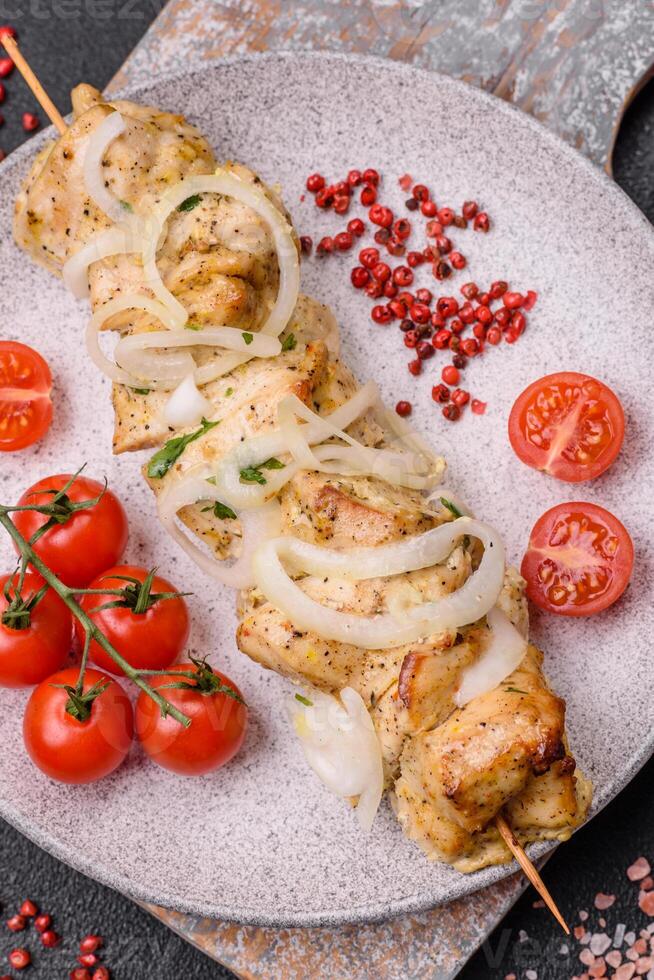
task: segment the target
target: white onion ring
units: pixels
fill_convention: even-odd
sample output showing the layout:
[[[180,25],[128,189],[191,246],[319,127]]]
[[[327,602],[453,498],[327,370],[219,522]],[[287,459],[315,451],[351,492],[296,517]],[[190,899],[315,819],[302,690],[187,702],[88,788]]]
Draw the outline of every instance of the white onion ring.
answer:
[[[94,131],[89,138],[84,155],[83,166],[83,174],[87,192],[97,206],[101,210],[115,223],[120,223],[126,216],[125,210],[111,192],[107,189],[102,171],[102,158],[109,145],[126,130],[125,121],[119,112],[113,110]]]
[[[77,252],[64,264],[62,272],[65,284],[76,299],[83,299],[89,295],[88,267],[95,262],[114,255],[125,254],[139,250],[134,241],[134,248],[130,247],[128,239],[133,233],[132,229],[123,225],[116,225],[93,236],[84,247]]]
[[[370,831],[380,803],[383,791],[383,771],[381,749],[371,718],[360,695],[350,687],[341,691],[340,702],[334,697],[322,692],[310,692],[311,705],[303,705],[294,698],[288,703],[288,710],[307,762],[329,791],[342,798],[359,797],[355,813],[363,830]]]
[[[210,576],[223,584],[236,589],[246,589],[255,585],[252,570],[252,555],[261,542],[280,533],[280,503],[273,501],[255,511],[244,512],[238,515],[242,533],[242,548],[240,557],[230,565],[208,555],[184,534],[175,521],[178,511],[201,500],[214,501],[221,500],[216,487],[207,481],[209,473],[205,467],[189,473],[181,480],[169,484],[158,500],[158,515],[165,529],[195,563]]]
[[[262,191],[223,169],[218,168],[214,175],[193,176],[180,182],[167,192],[149,217],[149,236],[143,251],[143,264],[147,283],[159,300],[169,308],[178,328],[185,325],[187,318],[185,309],[165,286],[161,278],[156,262],[157,250],[169,215],[186,199],[197,194],[212,193],[235,198],[249,207],[266,222],[272,234],[278,258],[280,277],[278,295],[271,311],[260,332],[277,337],[287,324],[296,306],[299,290],[299,261],[297,251],[288,222]],[[224,373],[244,362],[233,354],[231,366],[225,369]]]
[[[170,312],[159,302],[141,294],[133,293],[118,296],[98,308],[87,325],[86,342],[89,355],[101,372],[115,382],[133,387],[142,387],[161,388],[167,385],[155,381],[151,383],[146,379],[131,374],[106,357],[99,344],[99,333],[104,322],[118,313],[131,309],[142,309],[165,324]],[[179,360],[177,371],[180,378],[196,367],[190,355],[183,355],[184,361]]]
[[[312,545],[293,537],[280,537],[267,541],[258,548],[253,559],[253,568],[257,586],[271,603],[287,615],[298,629],[314,632],[325,639],[351,644],[366,649],[388,649],[413,642],[423,636],[467,625],[485,616],[496,602],[503,584],[505,555],[501,538],[491,527],[469,518],[461,518],[410,538],[383,546],[349,549],[343,552]],[[338,611],[324,606],[309,597],[290,577],[282,565],[282,557],[295,568],[323,578],[333,576],[353,580],[390,576],[432,566],[446,559],[462,535],[478,538],[484,545],[484,553],[478,568],[457,591],[443,598],[408,608],[399,619],[391,613],[363,616]]]
[[[527,642],[501,609],[494,605],[487,614],[487,620],[490,632],[490,641],[480,658],[463,672],[459,687],[454,697],[455,704],[460,707],[477,697],[493,690],[519,666],[527,650]]]
[[[246,343],[243,330],[229,327],[209,327],[197,331],[185,329],[181,331],[174,330],[146,332],[123,337],[116,346],[114,357],[118,365],[133,375],[152,382],[168,381],[167,387],[174,387],[192,370],[197,385],[204,385],[222,375],[218,364],[214,363],[197,367],[190,354],[182,356],[147,352],[152,349],[203,346],[220,346],[231,350],[247,352],[248,357],[275,357],[281,350],[280,342],[275,338],[258,334],[250,334],[250,344]]]
[[[283,432],[277,429],[272,432],[257,436],[238,444],[217,464],[214,474],[216,485],[221,494],[221,500],[236,509],[247,509],[259,506],[271,497],[276,495],[300,468],[297,464],[289,464],[282,470],[266,471],[266,485],[244,484],[240,482],[240,472],[244,468],[260,464],[266,460],[289,452]],[[326,417],[316,416],[304,427],[303,436],[310,445],[330,436],[334,427],[340,430],[347,427],[374,404],[378,398],[378,390],[374,382],[368,382],[349,399]],[[339,447],[329,447],[333,450]]]

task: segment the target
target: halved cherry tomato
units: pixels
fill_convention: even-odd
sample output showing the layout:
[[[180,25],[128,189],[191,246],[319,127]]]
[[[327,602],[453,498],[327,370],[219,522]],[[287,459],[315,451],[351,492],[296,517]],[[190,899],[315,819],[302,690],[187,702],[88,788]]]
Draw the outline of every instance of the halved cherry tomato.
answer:
[[[579,482],[592,479],[602,473],[613,463],[621,448],[624,432],[624,415],[621,403],[613,391],[600,381],[587,375],[573,372],[560,372],[539,379],[524,390],[513,406],[509,420],[509,436],[512,447],[520,459],[528,465],[567,482]]]
[[[136,732],[146,753],[160,766],[178,774],[192,776],[208,773],[230,761],[242,745],[247,725],[248,710],[244,703],[224,691],[225,686],[241,699],[239,688],[225,675],[198,663],[182,663],[174,666],[173,671],[190,671],[199,676],[197,682],[180,676],[160,675],[147,678],[154,689],[165,688],[162,693],[169,701],[191,719],[191,726],[185,729],[171,716],[163,717],[157,704],[143,691],[139,697],[136,706]],[[180,682],[188,686],[182,688],[169,686]]]
[[[125,576],[134,579],[140,584],[148,579],[147,569],[129,565],[118,565],[106,571],[91,582],[89,588],[96,589],[123,590],[124,598],[113,595],[83,595],[80,603],[100,630],[130,665],[138,669],[158,670],[168,668],[183,650],[189,635],[189,617],[186,603],[182,597],[156,599],[157,595],[174,594],[178,591],[169,581],[158,576],[152,578],[146,595],[133,583],[126,581]],[[90,645],[90,657],[101,669],[124,677],[124,672],[94,639]],[[84,630],[81,623],[76,619],[75,627],[79,643],[84,643]],[[115,602],[124,604],[103,609],[99,607]],[[142,598],[143,611],[139,611],[138,602]]]
[[[77,476],[66,494],[66,498],[74,503],[101,498],[93,507],[74,512],[64,521],[50,528],[33,544],[33,549],[55,575],[71,588],[83,588],[97,575],[117,562],[123,554],[128,539],[128,526],[126,514],[118,498],[109,490],[104,491],[104,485],[87,477]],[[68,473],[43,478],[26,490],[19,501],[19,505],[46,504],[53,501],[51,490],[61,490],[72,477]],[[13,515],[14,522],[23,537],[28,539],[47,522],[49,516],[32,511],[20,511]]]
[[[50,370],[46,362],[39,353],[26,345],[15,341],[0,341],[0,451],[16,451],[32,445],[44,435],[52,422],[52,403],[50,397],[52,382]]]
[[[542,515],[532,530],[527,551],[520,570],[527,583],[527,596],[544,610],[568,616],[587,616],[604,610],[621,596],[629,582],[634,560],[633,543],[624,525],[610,512],[592,503],[575,502],[556,505]]]
[[[87,667],[82,691],[87,695],[95,685],[107,684],[106,688],[92,702],[88,719],[81,721],[66,710],[71,696],[62,685],[75,688],[79,672],[77,667],[65,669],[50,676],[33,690],[26,707],[23,725],[24,742],[31,759],[40,770],[53,779],[66,783],[83,784],[95,781],[109,774],[121,764],[129,750],[133,735],[133,712],[130,700],[120,684],[99,671]]]
[[[16,600],[16,589],[17,575],[7,575],[0,577],[0,685],[10,687],[35,685],[62,667],[71,648],[72,634],[72,616],[65,604],[52,589],[48,589],[33,607],[24,611],[25,603],[29,607],[31,597],[37,596],[44,584],[43,578],[29,571],[25,576],[21,590],[22,608]],[[5,586],[10,580],[11,615],[6,614],[10,605],[4,593]]]

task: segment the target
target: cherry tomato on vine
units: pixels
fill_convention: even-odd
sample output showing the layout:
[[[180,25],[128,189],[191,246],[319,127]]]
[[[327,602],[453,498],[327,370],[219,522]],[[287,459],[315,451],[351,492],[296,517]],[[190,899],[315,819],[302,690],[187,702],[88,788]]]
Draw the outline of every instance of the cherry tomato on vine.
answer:
[[[532,530],[527,551],[520,570],[527,583],[527,596],[544,610],[568,616],[588,616],[606,609],[622,595],[630,579],[634,558],[633,543],[624,525],[610,512],[592,503],[574,502],[557,505],[542,515]]]
[[[169,581],[137,566],[117,565],[96,577],[88,586],[93,589],[121,590],[122,595],[82,595],[80,604],[103,634],[133,668],[155,670],[168,668],[182,652],[189,637],[189,616],[186,602]],[[96,641],[92,640],[90,646],[90,658],[101,669],[124,677],[124,672]],[[85,630],[77,619],[75,625],[78,640],[83,646]]]
[[[92,668],[86,669],[82,696],[74,694],[80,670],[76,667],[65,669],[50,676],[34,689],[26,706],[23,724],[24,743],[31,759],[40,770],[53,779],[69,784],[86,784],[102,778],[117,768],[128,753],[133,737],[133,710],[129,699],[119,682]]]
[[[137,700],[135,717],[137,734],[145,751],[159,766],[181,775],[190,776],[201,775],[214,770],[230,761],[242,746],[247,725],[248,711],[237,686],[225,675],[212,669],[201,661],[174,665],[173,671],[193,672],[194,678],[166,674],[148,678],[150,684],[192,721],[187,729],[170,716],[163,718],[159,708],[148,695],[142,692]],[[175,683],[185,685],[181,687],[169,687]]]
[[[51,588],[39,595],[44,583],[40,576],[27,572],[23,581],[19,596],[16,595],[17,574],[0,576],[0,686],[14,687],[35,685],[63,666],[71,647],[72,633],[72,616],[65,604]]]
[[[514,451],[524,463],[566,482],[579,482],[593,479],[610,467],[620,451],[624,434],[624,414],[620,401],[610,388],[598,380],[587,375],[573,372],[560,372],[542,378],[528,386],[516,400],[509,417],[509,438]]]
[[[0,451],[10,452],[26,448],[42,438],[51,424],[53,412],[51,398],[52,379],[49,367],[41,355],[27,345],[13,341],[0,341]]]
[[[126,514],[118,498],[101,483],[80,475],[60,474],[43,478],[25,491],[19,501],[19,506],[52,504],[55,500],[60,510],[58,523],[48,529],[33,545],[33,549],[55,575],[72,588],[83,588],[97,575],[117,562],[123,554],[127,542],[128,527]],[[13,513],[14,523],[24,538],[29,539],[50,519],[47,515],[28,510]],[[98,502],[84,509],[75,509],[82,503],[94,500]],[[62,496],[61,492],[70,481],[73,481]],[[57,497],[53,494],[52,490],[59,492]]]

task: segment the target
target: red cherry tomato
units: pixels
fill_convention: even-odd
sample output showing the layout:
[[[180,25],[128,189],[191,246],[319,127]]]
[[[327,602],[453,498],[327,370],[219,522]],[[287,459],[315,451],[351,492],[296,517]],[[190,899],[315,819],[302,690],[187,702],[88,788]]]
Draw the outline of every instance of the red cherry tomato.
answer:
[[[0,576],[0,621],[0,638],[0,685],[9,687],[30,686],[38,683],[63,666],[71,647],[72,633],[72,616],[65,604],[53,590],[49,589],[31,610],[19,617],[17,608],[13,617],[6,616],[9,605],[4,593],[6,583],[11,579],[10,596],[15,606],[17,575]],[[40,576],[27,572],[21,590],[21,596],[24,604],[37,594],[44,584]]]
[[[78,667],[64,669],[49,677],[34,689],[26,707],[23,725],[24,742],[31,759],[40,770],[53,779],[66,783],[81,784],[93,782],[109,774],[121,764],[129,750],[133,735],[133,713],[130,701],[120,684],[99,671],[87,667],[83,688],[85,694],[95,685],[108,682],[108,687],[92,701],[88,720],[80,721],[66,710],[70,695],[64,688],[55,685],[67,685],[74,688],[78,678]]]
[[[188,639],[190,626],[187,605],[182,597],[157,600],[149,604],[157,594],[178,592],[170,582],[158,576],[153,577],[148,593],[150,600],[145,598],[145,611],[135,611],[134,606],[139,600],[139,588],[116,576],[128,576],[142,583],[148,578],[147,569],[129,565],[118,565],[106,571],[91,582],[89,588],[96,589],[125,590],[125,600],[113,595],[83,595],[80,603],[103,634],[133,668],[155,670],[168,668],[182,652]],[[102,669],[124,677],[124,672],[94,639],[90,645],[90,658]],[[76,619],[75,628],[80,645],[84,643],[84,628]],[[97,608],[113,601],[125,601],[124,606],[102,609]]]
[[[604,610],[618,599],[624,591],[630,579],[634,557],[633,543],[624,525],[607,510],[591,503],[573,502],[558,505],[544,513],[532,530],[527,551],[520,570],[527,583],[527,596],[544,610],[568,616],[587,616]]]
[[[120,501],[110,490],[103,491],[104,485],[94,480],[78,475],[65,495],[73,503],[95,499],[104,493],[98,503],[88,509],[76,511],[65,522],[50,528],[33,546],[35,552],[54,573],[67,585],[74,588],[83,588],[99,573],[115,564],[123,554],[127,542],[128,532],[127,517]],[[68,473],[43,478],[29,488],[20,498],[19,505],[52,503],[53,498],[50,490],[61,490],[72,477]],[[48,516],[32,511],[15,512],[14,521],[23,538],[28,539],[47,522]]]
[[[13,341],[0,341],[0,451],[10,452],[28,447],[43,437],[52,422],[52,404],[50,396],[52,385],[50,369],[41,355],[27,345]]]
[[[513,406],[509,420],[509,436],[512,447],[520,459],[528,465],[567,482],[579,482],[595,478],[611,466],[620,451],[624,433],[624,413],[619,399],[605,384],[587,375],[573,372],[560,372],[539,379],[524,390]]]
[[[203,692],[200,687],[185,689],[167,688],[162,692],[169,701],[191,719],[191,725],[186,729],[170,716],[163,718],[160,709],[144,691],[139,697],[136,706],[136,732],[146,753],[160,766],[178,774],[192,776],[205,774],[229,762],[242,746],[247,725],[248,711],[245,704],[219,689]],[[152,686],[157,689],[176,681],[186,681],[183,677],[160,675],[149,679]],[[213,675],[215,685],[225,685],[241,697],[238,687],[225,675],[216,671]],[[202,678],[205,672],[192,663],[176,664],[174,670],[191,671]]]

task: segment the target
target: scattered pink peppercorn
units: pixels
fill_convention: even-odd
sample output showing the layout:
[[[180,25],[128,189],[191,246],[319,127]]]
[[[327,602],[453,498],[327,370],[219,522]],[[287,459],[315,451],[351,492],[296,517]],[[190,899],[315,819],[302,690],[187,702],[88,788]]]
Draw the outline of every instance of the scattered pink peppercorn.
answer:
[[[99,959],[97,955],[92,952],[87,952],[89,953],[84,953],[78,956],[78,961],[82,966],[89,967],[96,967],[99,963]]]
[[[103,939],[100,935],[94,934],[88,934],[80,941],[79,948],[81,953],[93,953],[103,946]]]
[[[444,383],[450,385],[458,384],[460,377],[459,369],[453,365],[447,365],[442,369],[441,376]]]
[[[432,387],[432,399],[437,402],[442,403],[448,402],[450,398],[450,389],[444,384],[438,384]]]
[[[402,417],[406,417],[410,415],[412,411],[412,406],[410,402],[403,400],[397,402],[395,410],[398,415]]]
[[[481,401],[477,399],[473,399],[471,403],[471,409],[473,413],[478,415],[482,415],[486,412],[487,403]]]
[[[5,85],[1,82],[0,83],[0,104],[1,104],[5,101],[6,97],[6,89]]]
[[[26,919],[23,915],[17,914],[10,918],[7,922],[7,926],[12,932],[16,932],[23,931],[26,927],[27,924]]]
[[[455,421],[459,419],[461,413],[460,409],[457,405],[453,404],[448,404],[443,407],[442,412],[443,416],[450,421]]]
[[[92,980],[110,980],[110,972],[106,966],[100,966],[93,972],[92,976]]]
[[[31,961],[31,954],[26,948],[16,948],[11,951],[8,956],[8,960],[13,969],[20,970],[24,969],[30,965]]]
[[[490,222],[488,214],[485,212],[479,212],[475,217],[473,223],[473,230],[487,233],[490,228]]]
[[[40,914],[35,918],[34,922],[34,926],[38,933],[43,933],[49,929],[52,922],[51,916],[47,914]]]
[[[38,914],[38,909],[34,902],[28,899],[22,903],[20,910],[20,914],[28,918],[32,918]]]
[[[69,976],[69,980],[93,980],[89,969],[80,966],[75,968],[70,972]]]
[[[53,948],[59,944],[62,938],[53,930],[49,929],[41,933],[41,942],[44,947],[49,948]]]
[[[313,239],[309,236],[301,236],[300,239],[301,252],[305,255],[310,255],[312,250],[313,244]]]
[[[313,193],[316,193],[324,188],[326,183],[325,179],[321,174],[315,173],[307,177],[306,186],[307,190]]]
[[[359,218],[353,218],[348,222],[347,227],[347,231],[352,235],[356,237],[360,237],[364,234],[366,226],[364,222]]]
[[[367,207],[375,204],[377,197],[377,192],[375,187],[371,184],[365,184],[360,193],[360,201],[362,205]]]
[[[38,117],[35,113],[24,112],[22,118],[22,123],[23,129],[27,132],[32,132],[39,128],[40,122]]]
[[[361,173],[359,170],[353,169],[348,172],[347,178],[347,182],[350,187],[354,187],[359,186],[362,182],[363,178]]]
[[[351,249],[353,244],[353,235],[348,231],[337,233],[334,239],[334,245],[337,250],[342,251],[347,251]]]

